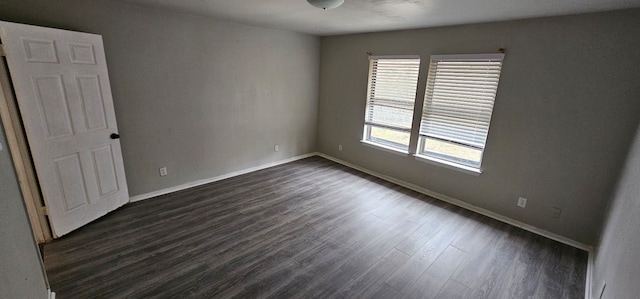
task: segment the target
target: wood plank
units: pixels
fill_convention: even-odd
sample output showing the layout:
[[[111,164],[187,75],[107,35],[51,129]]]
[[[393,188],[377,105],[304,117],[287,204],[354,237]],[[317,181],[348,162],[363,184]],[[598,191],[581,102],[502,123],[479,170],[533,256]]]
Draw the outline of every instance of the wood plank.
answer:
[[[377,262],[390,251],[404,238],[405,234],[410,232],[416,228],[414,223],[408,221],[399,223],[386,232],[373,239],[367,243],[363,243],[364,246],[346,251],[339,251],[342,255],[339,263],[335,263],[334,266],[326,271],[316,271],[319,275],[314,283],[303,290],[301,290],[304,294],[316,297],[327,297],[337,292],[343,287],[354,281],[367,271]]]
[[[470,288],[464,285],[453,280],[449,279],[438,295],[435,297],[438,299],[462,299],[466,298],[471,290]]]
[[[519,256],[514,266],[511,271],[507,276],[507,280],[506,284],[508,287],[503,289],[501,298],[535,298],[535,292],[539,283],[540,271],[543,261],[548,253],[548,244],[552,241],[541,237],[533,235],[527,235],[528,241],[520,252]]]
[[[452,245],[459,249],[471,254],[474,254],[486,246],[498,233],[506,224],[499,222],[498,221],[479,214],[474,214],[472,217],[477,226],[468,230],[464,233],[459,235],[452,243]]]
[[[393,249],[377,263],[370,268],[365,274],[345,287],[339,292],[334,295],[339,298],[367,298],[373,296],[379,286],[383,284],[385,280],[399,268],[403,264],[409,259],[409,256],[402,252],[396,249]]]
[[[452,279],[465,285],[473,289],[479,282],[484,272],[491,262],[491,258],[501,245],[509,242],[508,236],[515,228],[507,226],[504,230],[500,230],[489,238],[485,239],[485,242],[480,243],[474,251],[469,253],[469,254],[465,260],[455,273],[453,274]]]
[[[448,246],[446,249],[420,277],[405,291],[405,296],[402,298],[434,298],[438,295],[449,279],[465,257],[466,253],[452,246]]]
[[[555,242],[549,242],[548,247],[548,253],[545,259],[541,261],[543,263],[538,285],[534,295],[537,298],[562,298],[564,280],[567,279],[568,271],[562,267],[561,263],[562,249],[562,244]]]
[[[562,289],[563,291],[562,298],[566,299],[579,298],[583,298],[584,294],[583,282],[586,281],[586,277],[588,260],[588,253],[584,251],[568,246],[563,246],[562,257],[560,263],[569,270],[568,277],[565,277]]]
[[[444,227],[441,229],[428,241],[394,274],[385,282],[399,291],[403,292],[430,267],[433,262],[448,248],[450,244],[466,223],[467,218],[461,215],[467,212],[459,210],[460,214],[453,213],[448,219]]]
[[[374,290],[373,289],[373,293],[370,298],[373,299],[394,299],[401,298],[404,294],[385,283],[382,284],[382,285]]]
[[[490,255],[486,257],[489,262],[485,264],[484,270],[480,278],[476,281],[475,286],[470,293],[470,297],[475,298],[497,298],[508,285],[506,283],[506,277],[515,266],[514,261],[517,257],[519,252],[522,248],[525,239],[524,238],[528,233],[521,229],[515,227],[507,236],[504,240]],[[552,297],[539,297],[542,298],[554,298]]]
[[[424,223],[416,232],[417,233],[407,236],[402,242],[395,247],[397,249],[409,255],[413,255],[444,226],[447,225],[449,220],[451,220],[451,212],[444,207],[435,206],[429,209],[429,214],[424,216],[431,220]]]

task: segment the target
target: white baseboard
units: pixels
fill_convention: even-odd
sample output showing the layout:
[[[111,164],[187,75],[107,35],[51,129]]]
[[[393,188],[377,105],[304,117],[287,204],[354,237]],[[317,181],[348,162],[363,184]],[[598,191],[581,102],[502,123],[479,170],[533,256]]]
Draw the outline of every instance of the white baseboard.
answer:
[[[536,227],[493,212],[476,206],[455,198],[435,192],[419,186],[382,174],[378,173],[322,153],[318,153],[318,155],[325,158],[346,166],[363,172],[415,191],[469,210],[517,227],[548,238],[589,252],[591,256],[592,248],[593,247],[571,239]]]
[[[318,155],[316,152],[313,152],[286,159],[262,165],[241,170],[229,173],[219,176],[187,183],[163,189],[156,191],[130,197],[129,202],[135,202],[167,194],[210,183],[233,177],[264,169],[302,159]]]

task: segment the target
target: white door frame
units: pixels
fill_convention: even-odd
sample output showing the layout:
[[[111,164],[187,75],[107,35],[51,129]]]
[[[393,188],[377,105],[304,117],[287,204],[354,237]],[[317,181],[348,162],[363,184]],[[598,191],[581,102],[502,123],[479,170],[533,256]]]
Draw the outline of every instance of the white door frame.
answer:
[[[46,208],[41,197],[40,188],[34,170],[33,163],[21,120],[11,82],[10,77],[2,49],[2,45],[0,43],[0,53],[2,57],[0,59],[0,115],[6,135],[14,166],[15,167],[26,208],[30,221],[35,240],[39,243],[44,243],[52,240],[52,234],[48,219],[46,215]]]

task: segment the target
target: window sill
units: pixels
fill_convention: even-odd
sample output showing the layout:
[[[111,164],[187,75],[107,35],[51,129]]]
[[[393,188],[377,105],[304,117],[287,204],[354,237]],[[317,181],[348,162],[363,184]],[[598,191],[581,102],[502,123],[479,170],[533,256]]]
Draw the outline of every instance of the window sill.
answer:
[[[384,151],[395,154],[404,156],[408,156],[408,152],[403,151],[398,149],[382,145],[364,140],[359,141],[364,145],[370,147]]]
[[[414,155],[415,159],[426,163],[446,168],[450,169],[469,174],[474,176],[478,176],[482,173],[481,169],[471,167],[455,163],[440,159],[426,156],[422,155]]]

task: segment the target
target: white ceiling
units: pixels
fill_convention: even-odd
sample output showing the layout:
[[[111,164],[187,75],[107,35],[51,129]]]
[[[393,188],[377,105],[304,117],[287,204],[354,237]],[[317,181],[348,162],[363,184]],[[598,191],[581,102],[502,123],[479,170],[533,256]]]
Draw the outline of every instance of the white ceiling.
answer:
[[[191,14],[228,20],[247,24],[317,35],[328,35],[408,29],[515,19],[545,16],[563,15],[635,7],[640,7],[640,0],[346,0],[343,6],[327,11],[310,6],[305,0],[114,0],[139,5],[159,8]]]

